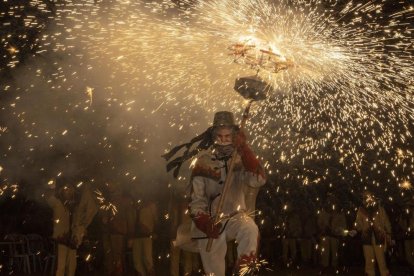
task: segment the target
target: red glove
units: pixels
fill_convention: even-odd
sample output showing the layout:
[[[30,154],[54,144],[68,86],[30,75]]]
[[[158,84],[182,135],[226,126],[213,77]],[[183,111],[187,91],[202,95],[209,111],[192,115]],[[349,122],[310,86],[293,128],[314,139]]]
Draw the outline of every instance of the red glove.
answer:
[[[247,171],[260,175],[264,178],[265,178],[264,170],[261,166],[259,161],[256,157],[254,153],[251,149],[247,144],[246,141],[246,137],[243,131],[240,131],[235,135],[233,143],[241,157],[243,165],[246,170]]]
[[[239,130],[234,136],[233,140],[233,144],[238,150],[242,148],[247,145],[246,142],[246,136],[242,130]]]
[[[194,222],[197,228],[207,235],[208,238],[214,238],[214,239],[218,238],[221,227],[221,223],[214,225],[214,219],[208,215],[204,213],[198,213],[193,219]]]

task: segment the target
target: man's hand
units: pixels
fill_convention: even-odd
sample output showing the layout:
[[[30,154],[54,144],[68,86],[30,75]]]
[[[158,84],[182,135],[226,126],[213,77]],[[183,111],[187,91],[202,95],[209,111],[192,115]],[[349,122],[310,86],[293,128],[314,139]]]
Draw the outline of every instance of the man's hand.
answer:
[[[356,230],[352,230],[348,232],[348,235],[352,237],[355,237],[357,235],[357,231]]]
[[[265,178],[265,174],[263,169],[261,166],[259,161],[254,153],[251,149],[247,144],[246,140],[246,136],[242,130],[241,130],[236,133],[233,140],[233,143],[239,154],[242,160],[243,165],[246,170],[246,171],[251,172],[255,174],[260,175],[264,178]]]
[[[219,223],[215,225],[214,223],[214,219],[208,215],[204,213],[200,213],[194,217],[193,220],[197,228],[206,234],[208,238],[214,238],[214,239],[218,238],[220,231],[221,227],[221,223]]]

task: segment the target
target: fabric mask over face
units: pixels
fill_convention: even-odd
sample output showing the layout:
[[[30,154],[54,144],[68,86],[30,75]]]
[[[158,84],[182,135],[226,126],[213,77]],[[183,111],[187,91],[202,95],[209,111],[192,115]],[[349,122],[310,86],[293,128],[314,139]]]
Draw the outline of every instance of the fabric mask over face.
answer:
[[[234,146],[231,144],[227,145],[223,145],[215,144],[214,146],[216,154],[218,159],[225,159],[231,157],[232,154],[234,150]]]

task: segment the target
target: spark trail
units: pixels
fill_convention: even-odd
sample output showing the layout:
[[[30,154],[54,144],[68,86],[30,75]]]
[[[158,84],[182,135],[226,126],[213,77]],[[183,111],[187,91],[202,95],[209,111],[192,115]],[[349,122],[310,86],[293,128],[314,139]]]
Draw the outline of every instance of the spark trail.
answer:
[[[80,60],[91,74],[95,71],[104,72],[123,91],[113,91],[109,84],[92,84],[95,96],[100,90],[108,94],[108,99],[121,98],[125,105],[133,100],[151,97],[158,102],[156,111],[174,109],[179,116],[167,118],[179,135],[184,126],[203,128],[191,119],[202,107],[208,122],[214,112],[222,109],[239,110],[243,102],[232,90],[235,77],[255,74],[257,69],[245,64],[236,64],[228,46],[236,44],[254,45],[258,49],[270,50],[295,64],[291,68],[275,73],[265,68],[259,68],[259,75],[273,86],[273,92],[265,103],[253,110],[253,117],[249,127],[255,146],[260,149],[268,171],[282,176],[280,180],[308,184],[330,181],[335,177],[347,181],[356,181],[379,185],[378,179],[385,177],[387,185],[409,183],[413,174],[401,169],[402,165],[413,168],[412,156],[402,159],[397,156],[397,149],[405,151],[412,147],[413,71],[413,7],[402,2],[395,8],[390,0],[368,1],[364,4],[340,1],[321,2],[313,0],[277,1],[253,0],[214,1],[188,1],[138,2],[128,1],[106,2],[82,1],[57,3],[54,33],[45,34],[38,52],[70,54],[74,63]],[[61,85],[61,89],[69,89],[62,79],[73,79],[70,66],[65,66],[52,82]],[[85,85],[89,87],[88,80],[82,76],[77,76]]]

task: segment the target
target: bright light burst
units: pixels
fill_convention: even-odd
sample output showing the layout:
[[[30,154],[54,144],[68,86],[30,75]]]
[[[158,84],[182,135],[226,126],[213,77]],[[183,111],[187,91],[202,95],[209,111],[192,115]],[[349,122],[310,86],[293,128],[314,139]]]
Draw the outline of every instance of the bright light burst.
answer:
[[[89,107],[99,93],[103,94],[108,106],[118,104],[128,111],[135,111],[132,103],[148,97],[155,98],[158,104],[151,114],[172,109],[179,115],[167,119],[178,136],[187,128],[204,129],[215,111],[227,109],[237,112],[244,102],[233,90],[235,77],[258,74],[275,88],[265,102],[257,103],[253,110],[253,117],[248,127],[254,144],[260,150],[269,173],[277,175],[280,181],[297,182],[305,185],[338,179],[344,182],[361,182],[378,186],[380,179],[398,189],[398,184],[412,178],[413,156],[402,159],[398,156],[412,146],[413,67],[413,7],[402,3],[395,9],[391,0],[369,1],[363,4],[343,1],[288,0],[274,1],[257,0],[168,1],[145,3],[133,1],[99,2],[85,0],[55,4],[57,8],[51,31],[42,37],[37,54],[68,56],[70,60],[53,64],[57,69],[50,77],[51,90],[87,91]],[[199,114],[200,108],[204,110],[205,122],[196,122],[193,118]],[[13,45],[7,45],[9,55],[16,55],[17,51]],[[236,57],[234,45],[248,53]],[[72,70],[74,64],[81,64],[84,74]],[[289,61],[289,66],[280,70],[275,64]],[[264,51],[268,51],[267,62],[252,63],[263,58]],[[95,75],[107,74],[108,78],[92,81]],[[44,78],[46,73],[38,71],[39,78]],[[17,61],[13,58],[9,67],[14,67]],[[178,138],[172,138],[171,143],[176,143]],[[150,112],[142,106],[141,111]],[[78,102],[74,107],[83,106]]]
[[[254,260],[254,261],[247,264],[244,264],[240,266],[239,272],[240,276],[254,275],[258,273],[258,271],[263,270],[268,264],[268,262],[266,260],[262,259],[263,260],[257,259]]]

